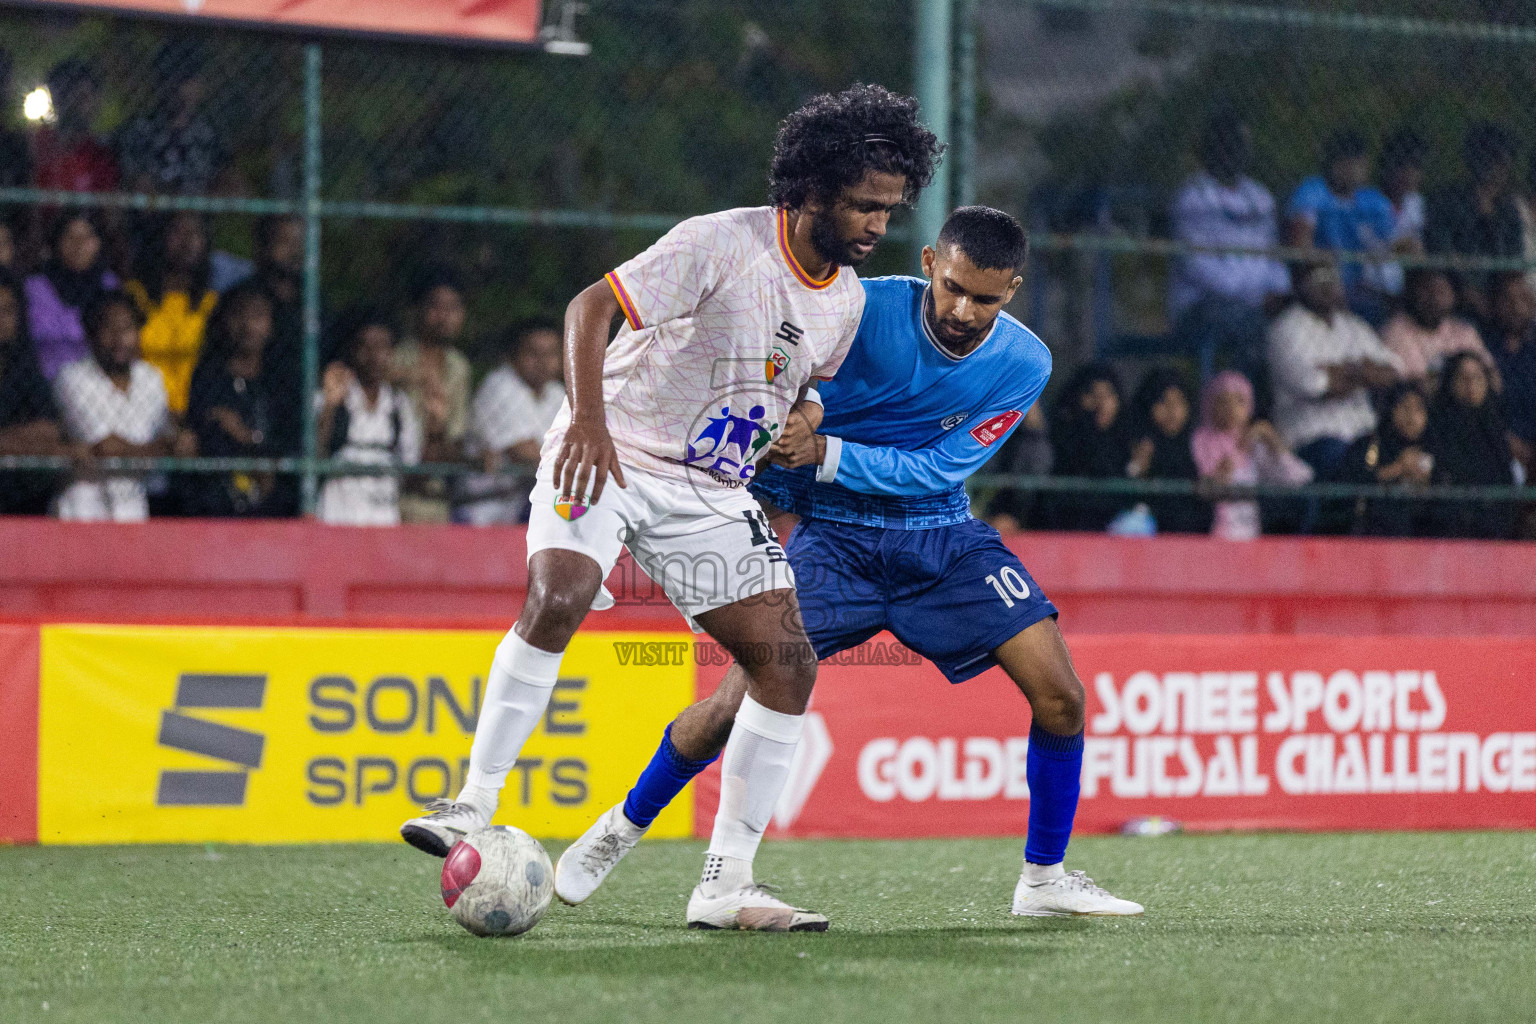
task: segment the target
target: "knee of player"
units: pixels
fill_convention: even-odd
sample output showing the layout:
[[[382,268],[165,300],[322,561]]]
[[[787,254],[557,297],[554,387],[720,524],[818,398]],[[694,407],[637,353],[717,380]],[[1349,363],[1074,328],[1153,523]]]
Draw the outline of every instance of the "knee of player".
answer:
[[[1064,734],[1075,734],[1083,729],[1086,709],[1086,697],[1085,688],[1075,672],[1069,671],[1059,677],[1052,689],[1051,696],[1055,705],[1056,717],[1061,728],[1059,731]]]
[[[576,628],[590,605],[590,599],[576,593],[570,588],[552,584],[543,579],[531,584],[522,618],[543,626]]]
[[[817,664],[813,652],[807,647],[800,657],[793,658],[784,668],[785,682],[791,690],[808,698],[814,687],[817,676]]]

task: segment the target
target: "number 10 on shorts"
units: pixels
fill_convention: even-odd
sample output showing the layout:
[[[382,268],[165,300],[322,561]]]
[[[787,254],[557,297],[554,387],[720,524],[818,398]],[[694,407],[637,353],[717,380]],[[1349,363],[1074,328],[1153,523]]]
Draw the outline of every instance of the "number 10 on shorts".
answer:
[[[1029,593],[1028,585],[1016,570],[1011,566],[1003,566],[996,575],[987,575],[984,580],[992,586],[1007,608],[1014,608],[1014,598],[1023,599],[1028,597]]]

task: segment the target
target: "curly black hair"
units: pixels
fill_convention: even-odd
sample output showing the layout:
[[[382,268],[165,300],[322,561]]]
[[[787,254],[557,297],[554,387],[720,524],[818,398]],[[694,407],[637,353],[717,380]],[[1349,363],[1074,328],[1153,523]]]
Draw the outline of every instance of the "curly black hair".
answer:
[[[809,198],[831,204],[843,189],[858,183],[869,170],[904,175],[903,203],[911,204],[929,183],[946,146],[918,119],[918,102],[913,98],[895,94],[878,85],[857,84],[839,93],[817,95],[787,117],[780,125],[769,170],[769,199],[774,206],[791,209],[802,207]]]

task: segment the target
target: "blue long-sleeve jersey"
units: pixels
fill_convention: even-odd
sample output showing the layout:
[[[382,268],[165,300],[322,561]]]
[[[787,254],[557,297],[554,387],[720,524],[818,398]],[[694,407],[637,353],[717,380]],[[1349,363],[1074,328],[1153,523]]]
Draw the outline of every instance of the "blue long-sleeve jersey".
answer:
[[[923,316],[928,282],[910,276],[865,279],[867,302],[852,349],[834,379],[819,386],[825,413],[820,432],[829,439],[823,466],[789,470],[767,466],[751,486],[762,500],[801,516],[894,529],[927,529],[965,521],[971,514],[963,482],[996,452],[1044,389],[1052,368],[1049,350],[1033,332],[1004,312],[984,341],[963,358],[951,355],[934,339]]]

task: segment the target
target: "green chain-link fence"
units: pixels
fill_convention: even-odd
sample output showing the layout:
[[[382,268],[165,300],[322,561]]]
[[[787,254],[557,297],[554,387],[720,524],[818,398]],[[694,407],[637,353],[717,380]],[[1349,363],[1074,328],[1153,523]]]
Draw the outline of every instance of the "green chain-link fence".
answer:
[[[1182,234],[1171,211],[1185,179],[1228,141],[1276,201],[1273,257],[1315,257],[1286,232],[1289,197],[1340,133],[1358,134],[1374,182],[1388,137],[1416,135],[1426,197],[1452,193],[1467,175],[1462,142],[1480,120],[1502,127],[1512,144],[1485,132],[1480,145],[1509,148],[1509,186],[1497,197],[1518,217],[1528,194],[1536,20],[1491,1],[1265,5],[1100,0],[955,0],[737,3],[600,1],[575,22],[591,56],[341,39],[312,42],[280,34],[16,10],[0,11],[0,193],[19,276],[45,279],[60,300],[86,298],[105,269],[141,297],[147,356],[165,371],[172,411],[203,441],[196,457],[80,463],[77,451],[4,454],[4,485],[37,500],[73,473],[152,468],[151,506],[187,511],[189,490],[270,498],[286,510],[310,506],[340,465],[316,427],[323,374],[360,320],[384,318],[402,338],[420,334],[420,286],[452,279],[467,301],[467,328],[455,339],[479,378],[501,361],[513,323],[558,313],[571,295],[686,215],[760,202],[775,123],[807,95],[864,79],[920,93],[930,111],[949,97],[950,195],[933,197],[937,209],[979,197],[1026,220],[1038,255],[1012,310],[1047,338],[1062,369],[1096,356],[1178,358],[1207,373],[1234,356],[1169,313],[1171,279],[1194,254],[1246,255],[1249,246]],[[214,391],[240,375],[214,366],[195,389],[193,367],[229,359],[247,325],[228,307],[199,326],[204,291],[226,292],[247,273],[266,291],[273,326],[260,371],[269,429],[231,429],[207,416]],[[1494,240],[1434,229],[1473,244],[1372,245],[1352,258],[1376,266],[1450,268],[1470,301],[1491,272],[1536,266],[1536,231]],[[1061,482],[1012,472],[985,482],[1025,489],[1076,487],[1145,496],[1194,483]],[[470,469],[450,445],[414,468],[389,459],[365,472],[447,479]],[[932,216],[881,249],[870,272],[904,271]],[[88,272],[61,265],[60,253],[88,233],[100,240],[101,258]],[[32,337],[51,378],[86,342]],[[1400,489],[1334,483],[1328,497],[1397,497]],[[1507,503],[1523,492],[1496,486],[1462,496]],[[201,233],[212,260],[192,259]],[[953,33],[937,46],[935,25]]]

